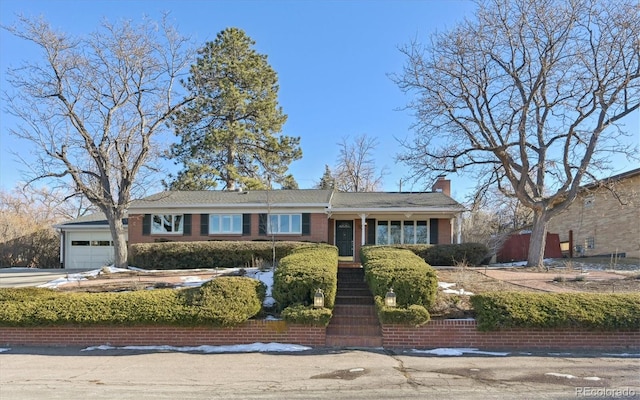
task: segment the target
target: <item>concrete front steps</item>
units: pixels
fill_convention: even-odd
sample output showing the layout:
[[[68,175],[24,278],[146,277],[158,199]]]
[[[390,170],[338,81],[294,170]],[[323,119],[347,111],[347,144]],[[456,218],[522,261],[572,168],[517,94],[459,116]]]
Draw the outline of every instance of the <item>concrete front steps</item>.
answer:
[[[333,316],[326,330],[326,345],[330,347],[382,347],[381,329],[375,308],[373,297],[364,279],[364,271],[360,268],[339,268],[338,277],[338,287],[335,305],[333,311]]]

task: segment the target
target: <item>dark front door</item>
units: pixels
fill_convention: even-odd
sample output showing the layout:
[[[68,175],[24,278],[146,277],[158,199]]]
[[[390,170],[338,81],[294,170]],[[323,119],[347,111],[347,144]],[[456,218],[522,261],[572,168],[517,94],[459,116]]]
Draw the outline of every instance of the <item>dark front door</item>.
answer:
[[[353,256],[353,220],[337,220],[336,223],[336,245],[339,251],[339,256]]]

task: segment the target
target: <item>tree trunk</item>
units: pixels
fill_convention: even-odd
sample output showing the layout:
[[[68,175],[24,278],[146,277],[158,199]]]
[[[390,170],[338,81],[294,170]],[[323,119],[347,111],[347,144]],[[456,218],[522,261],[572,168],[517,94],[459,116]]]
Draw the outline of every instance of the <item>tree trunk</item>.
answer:
[[[119,268],[128,268],[128,253],[126,235],[126,230],[122,221],[122,216],[116,213],[109,223],[111,235],[114,246],[114,267]]]
[[[546,245],[546,237],[548,222],[547,210],[540,211],[536,210],[533,217],[533,226],[530,238],[529,248],[527,262],[527,266],[541,268],[543,267],[544,253]]]

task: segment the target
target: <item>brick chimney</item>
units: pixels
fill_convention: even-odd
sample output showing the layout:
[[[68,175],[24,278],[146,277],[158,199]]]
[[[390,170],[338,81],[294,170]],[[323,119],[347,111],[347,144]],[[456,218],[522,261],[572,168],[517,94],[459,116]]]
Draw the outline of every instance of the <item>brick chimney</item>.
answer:
[[[451,184],[450,180],[446,179],[445,180],[445,175],[439,175],[435,183],[433,184],[432,189],[433,192],[441,192],[448,196],[452,195],[451,194]]]

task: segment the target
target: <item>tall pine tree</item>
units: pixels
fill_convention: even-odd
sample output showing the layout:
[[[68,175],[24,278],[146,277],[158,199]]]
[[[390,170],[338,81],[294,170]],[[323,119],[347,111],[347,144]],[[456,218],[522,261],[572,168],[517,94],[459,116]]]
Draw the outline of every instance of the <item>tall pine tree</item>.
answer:
[[[301,158],[302,154],[299,144],[300,138],[281,135],[281,129],[287,118],[278,104],[277,97],[278,92],[277,75],[267,62],[267,56],[258,53],[252,48],[256,43],[239,28],[228,28],[218,33],[214,42],[209,42],[201,49],[196,63],[191,67],[190,75],[184,85],[194,99],[188,106],[176,114],[172,122],[180,142],[172,146],[171,155],[177,164],[183,164],[183,169],[170,181],[169,188],[179,190],[203,190],[216,188],[220,182],[225,190],[234,190],[238,185],[247,189],[264,189],[272,182],[292,187],[292,176],[287,173],[288,166],[293,161]]]

